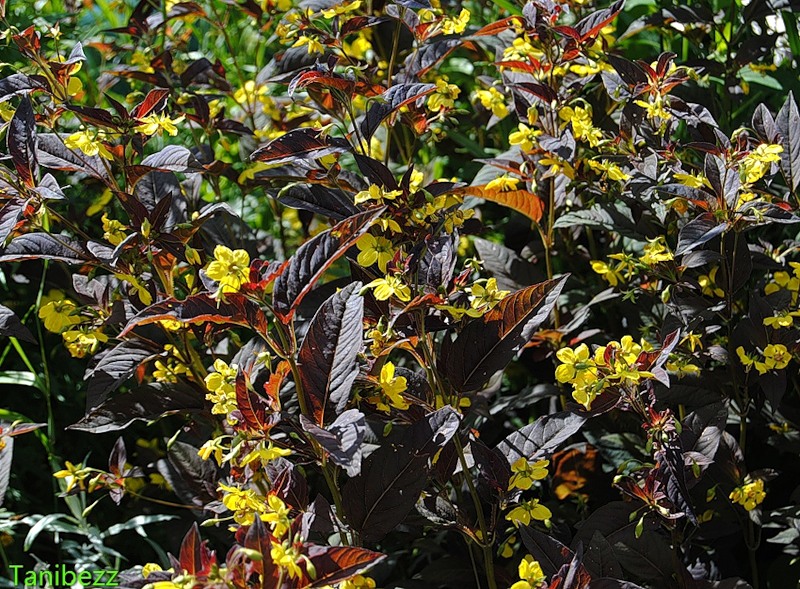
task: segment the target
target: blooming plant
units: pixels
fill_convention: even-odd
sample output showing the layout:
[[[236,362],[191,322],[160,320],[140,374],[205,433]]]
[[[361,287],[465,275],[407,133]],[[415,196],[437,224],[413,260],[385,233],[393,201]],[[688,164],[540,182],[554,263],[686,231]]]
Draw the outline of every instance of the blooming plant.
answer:
[[[779,587],[799,571],[798,441],[800,112],[792,92],[800,49],[797,18],[785,7],[707,0],[697,9],[650,2],[596,6],[592,0],[510,2],[222,0],[65,1],[36,16],[28,4],[0,1],[3,61],[15,65],[0,78],[0,234],[2,381],[15,389],[0,417],[0,498],[10,488],[0,542],[15,558],[89,566],[127,561],[121,584],[136,589],[454,587],[531,589]],[[38,439],[46,453],[45,497],[26,498],[29,465],[11,459]],[[113,541],[117,533],[140,533],[150,523],[149,543]],[[119,436],[103,468],[108,432]]]

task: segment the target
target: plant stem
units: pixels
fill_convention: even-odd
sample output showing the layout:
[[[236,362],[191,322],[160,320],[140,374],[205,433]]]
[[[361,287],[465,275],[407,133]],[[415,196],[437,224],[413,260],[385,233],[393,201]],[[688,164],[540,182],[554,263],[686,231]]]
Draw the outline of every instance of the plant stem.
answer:
[[[483,509],[466,460],[463,447],[457,433],[453,439],[464,476],[466,482],[475,507],[481,534],[481,545],[483,553],[484,565],[489,589],[497,589],[494,568],[492,549],[492,543],[490,540]]]

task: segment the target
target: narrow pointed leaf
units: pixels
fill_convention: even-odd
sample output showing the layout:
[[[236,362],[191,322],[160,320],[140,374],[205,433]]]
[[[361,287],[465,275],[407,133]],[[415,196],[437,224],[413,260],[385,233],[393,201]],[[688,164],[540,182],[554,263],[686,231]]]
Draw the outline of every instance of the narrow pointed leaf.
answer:
[[[456,392],[465,393],[477,391],[498,371],[506,367],[520,350],[547,319],[556,304],[567,277],[554,279],[520,290],[505,297],[497,306],[484,316],[473,320],[452,340],[446,339],[443,344],[438,368]]]
[[[363,326],[364,302],[359,293],[361,283],[357,282],[332,295],[319,309],[313,318],[299,351],[299,373],[303,391],[317,424],[323,425],[341,412],[348,402],[353,383],[358,373],[357,356],[363,345]]]

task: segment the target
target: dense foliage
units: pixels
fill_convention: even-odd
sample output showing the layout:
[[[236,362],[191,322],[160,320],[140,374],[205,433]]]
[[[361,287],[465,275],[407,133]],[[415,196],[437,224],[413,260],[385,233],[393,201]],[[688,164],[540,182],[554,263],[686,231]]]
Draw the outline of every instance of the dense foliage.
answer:
[[[0,548],[6,566],[125,569],[122,584],[135,589],[453,587],[580,589],[800,587],[800,386],[797,367],[800,356],[800,144],[798,7],[789,1],[704,0],[686,7],[650,0],[595,6],[592,0],[445,3],[437,0],[92,0],[2,1],[0,221],[2,372],[6,408],[0,410]]]

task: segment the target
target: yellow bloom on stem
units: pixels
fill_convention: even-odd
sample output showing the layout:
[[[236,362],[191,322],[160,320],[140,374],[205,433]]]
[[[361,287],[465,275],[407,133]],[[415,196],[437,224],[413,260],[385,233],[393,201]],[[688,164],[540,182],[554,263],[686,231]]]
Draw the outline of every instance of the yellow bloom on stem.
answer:
[[[491,87],[487,90],[476,90],[476,97],[484,108],[491,111],[495,116],[501,119],[507,116],[509,112],[506,103],[506,99],[504,95],[494,87]]]
[[[101,329],[95,329],[83,327],[76,330],[69,330],[62,333],[62,338],[64,343],[71,355],[76,358],[82,358],[89,354],[95,354],[101,343],[108,342],[108,336],[104,335]]]
[[[485,187],[485,191],[497,191],[504,192],[516,190],[521,179],[511,177],[505,174],[495,178],[487,183]]]
[[[271,441],[266,445],[262,440],[255,449],[250,452],[243,458],[239,464],[240,467],[242,467],[256,460],[257,460],[263,465],[265,465],[271,461],[281,457],[286,457],[292,454],[291,449],[275,447]]]
[[[657,119],[667,120],[673,115],[664,109],[664,99],[660,94],[656,94],[650,96],[648,101],[640,100],[636,100],[633,102],[646,110],[646,116],[650,119]]]
[[[90,475],[90,470],[83,468],[82,464],[76,466],[72,463],[66,460],[65,465],[66,468],[53,474],[54,478],[63,478],[67,485],[66,492],[69,492],[77,486],[82,489],[84,480]]]
[[[258,495],[251,489],[243,489],[219,483],[217,488],[224,493],[222,500],[223,505],[230,511],[234,512],[234,521],[240,525],[251,525],[256,514],[260,515],[266,511],[266,502],[264,498]]]
[[[716,285],[715,280],[719,267],[714,267],[709,273],[708,275],[702,275],[698,278],[698,282],[701,287],[701,291],[703,295],[711,297],[712,296],[720,298],[724,297],[725,293],[723,289]]]
[[[652,266],[662,262],[667,262],[673,260],[673,255],[669,250],[666,244],[663,236],[660,236],[652,240],[648,240],[648,244],[644,246],[644,253],[641,259],[642,263]]]
[[[166,113],[153,113],[138,120],[140,124],[134,127],[134,131],[141,133],[147,136],[151,136],[165,132],[171,136],[176,136],[178,132],[177,124],[183,121],[185,117],[182,115],[174,119],[170,118]]]
[[[604,280],[605,280],[613,287],[624,281],[621,273],[619,267],[614,267],[602,261],[596,260],[591,261],[591,266],[594,272],[601,275]]]
[[[375,589],[376,584],[373,578],[363,576],[359,574],[341,583],[338,589]]]
[[[754,481],[743,485],[733,490],[729,496],[730,500],[734,503],[743,506],[747,511],[751,511],[764,501],[766,495],[764,488],[764,482],[761,478]]]
[[[102,222],[104,233],[103,237],[110,243],[115,246],[120,244],[127,236],[125,232],[126,226],[117,220],[111,219],[108,218],[105,212],[102,217]]]
[[[378,382],[380,390],[380,394],[367,398],[368,401],[375,404],[378,410],[389,413],[391,407],[406,411],[410,406],[408,402],[401,394],[407,390],[407,378],[402,376],[395,377],[395,365],[391,362],[386,362],[382,367]]]
[[[84,129],[71,134],[64,139],[65,146],[70,149],[77,149],[88,156],[99,156],[110,161],[114,157],[103,142],[107,139],[106,133],[102,130],[94,132]]]
[[[455,105],[455,99],[460,95],[460,88],[454,84],[449,84],[445,78],[440,78],[436,80],[436,91],[429,95],[427,102],[429,110],[436,112],[446,109],[452,109]]]
[[[445,35],[462,34],[466,28],[469,22],[471,14],[469,10],[462,8],[458,16],[454,18],[446,17],[442,23],[442,30]]]
[[[364,288],[374,288],[374,297],[378,300],[386,300],[395,295],[400,301],[407,302],[411,299],[411,290],[403,281],[401,275],[395,274],[390,276],[388,275],[383,278],[376,279],[367,284]]]
[[[764,359],[767,369],[774,369],[778,370],[786,368],[791,360],[793,358],[784,344],[768,344],[764,350]]]
[[[472,308],[477,309],[491,309],[508,295],[510,291],[500,290],[497,285],[496,278],[491,278],[486,281],[485,286],[478,283],[473,284],[468,290],[470,294],[469,298]]]
[[[507,514],[505,519],[512,522],[517,528],[520,525],[529,525],[531,520],[538,521],[542,521],[549,520],[552,516],[552,512],[545,506],[539,503],[539,499],[532,499],[532,500],[522,503],[513,509]]]
[[[534,481],[542,480],[548,476],[548,470],[549,460],[541,460],[534,462],[529,462],[525,457],[521,457],[510,466],[513,474],[510,480],[509,486],[509,490],[516,488],[522,490],[526,490],[530,489]]]
[[[301,35],[291,47],[296,47],[307,46],[307,52],[309,55],[317,53],[324,54],[324,47],[320,41],[316,37],[308,35]]]
[[[59,333],[66,328],[82,323],[83,319],[78,315],[79,311],[78,307],[72,300],[64,298],[64,299],[50,301],[39,309],[38,316],[43,320],[45,328],[49,331],[55,333]]]
[[[223,245],[217,245],[214,250],[214,261],[210,262],[206,270],[206,275],[213,280],[219,282],[218,294],[237,292],[243,284],[249,283],[249,272],[250,258],[248,253],[242,249],[233,250]]]
[[[520,580],[513,584],[509,589],[535,589],[542,586],[546,578],[540,564],[530,555],[526,555],[519,565],[518,572]]]
[[[366,190],[358,192],[355,196],[354,200],[355,204],[360,204],[372,200],[382,203],[384,199],[393,200],[398,196],[402,195],[402,191],[400,190],[387,191],[377,185],[373,184]]]
[[[602,138],[602,132],[597,128],[593,126],[592,119],[592,112],[590,107],[583,107],[578,106],[562,108],[559,112],[559,117],[568,123],[571,123],[574,136],[583,141],[587,141],[591,147],[597,146]]]
[[[775,144],[760,144],[740,161],[739,171],[743,182],[747,184],[754,183],[764,176],[769,170],[772,163],[781,161],[780,155],[783,151],[783,146]]]
[[[206,394],[206,399],[213,403],[212,410],[213,414],[230,415],[230,413],[238,408],[236,399],[235,384],[238,368],[235,364],[229,366],[224,360],[216,359],[213,366],[215,371],[207,375],[204,380],[207,388],[210,392]],[[232,424],[236,422],[229,417],[228,422]]]
[[[364,267],[369,267],[376,263],[382,272],[386,272],[388,262],[394,257],[394,250],[391,241],[383,237],[374,235],[367,233],[360,237],[356,244],[360,252],[357,258],[357,263]]]
[[[763,319],[763,323],[765,326],[769,326],[775,329],[791,327],[794,321],[794,317],[800,315],[798,312],[790,312],[785,310],[772,317],[767,317]]]
[[[581,344],[573,350],[570,348],[563,348],[556,353],[557,359],[563,363],[556,368],[555,375],[558,381],[562,383],[573,382],[592,382],[597,379],[597,373],[595,363],[586,344]]]
[[[531,127],[521,122],[517,126],[517,131],[513,132],[509,135],[509,141],[510,145],[519,145],[522,151],[527,152],[532,151],[536,142],[536,137],[541,136],[542,131]]]
[[[589,160],[588,163],[590,168],[598,172],[606,175],[609,180],[616,181],[625,181],[630,179],[630,175],[624,173],[619,166],[607,160],[598,161],[594,160]]]
[[[291,526],[291,521],[289,517],[290,509],[277,495],[271,494],[266,498],[267,509],[260,515],[260,519],[265,522],[270,524],[273,534],[279,538],[285,535]]]
[[[327,9],[322,10],[322,15],[324,18],[331,19],[337,16],[356,11],[361,5],[361,0],[356,0],[352,2],[339,4]]]
[[[677,182],[691,188],[701,188],[704,186],[711,188],[710,183],[706,177],[701,173],[694,174],[690,173],[675,173],[674,178]]]
[[[300,554],[293,548],[289,542],[285,542],[281,544],[272,541],[271,546],[270,554],[274,563],[286,571],[290,578],[299,578],[302,574],[302,570],[298,563],[302,558]]]

